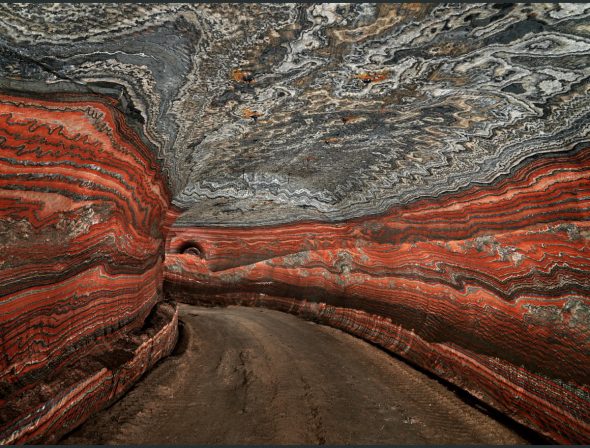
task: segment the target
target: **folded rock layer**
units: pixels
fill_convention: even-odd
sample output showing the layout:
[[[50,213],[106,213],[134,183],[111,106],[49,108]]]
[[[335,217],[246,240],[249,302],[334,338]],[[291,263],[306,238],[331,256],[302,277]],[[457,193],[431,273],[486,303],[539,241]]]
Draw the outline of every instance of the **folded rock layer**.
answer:
[[[138,377],[156,358],[167,353],[175,336],[175,313],[162,303],[164,276],[171,296],[181,300],[265,305],[304,314],[376,342],[451,381],[531,427],[561,442],[589,442],[590,285],[588,279],[588,224],[590,121],[590,4],[332,4],[61,4],[0,4],[0,442],[51,441],[82,418],[122,392],[116,382]],[[167,323],[150,327],[151,317],[161,314]],[[100,394],[87,393],[85,387],[100,388]]]
[[[233,228],[172,227],[167,245],[166,276],[171,296],[183,301],[267,306],[308,316],[373,341],[460,386],[519,421],[560,442],[586,443],[590,442],[590,324],[590,256],[588,211],[590,206],[590,147],[580,147],[568,153],[533,159],[490,187],[474,187],[456,194],[393,209],[386,214],[338,224],[304,223],[271,227]]]
[[[0,269],[0,385],[0,442],[9,443],[45,440],[39,434],[51,437],[64,430],[55,424],[76,401],[78,407],[95,409],[121,391],[123,383],[97,395],[83,389],[104,382],[104,374],[114,374],[102,368],[93,378],[78,377],[79,382],[70,380],[76,376],[71,369],[91,358],[89,354],[100,346],[107,352],[128,333],[142,327],[147,316],[162,298],[163,228],[169,203],[167,188],[151,153],[135,132],[128,127],[114,100],[103,98],[65,96],[58,100],[0,95],[0,243],[2,254]],[[174,325],[156,338],[144,340],[138,352],[129,356],[126,376],[137,376],[171,348],[176,329]],[[138,358],[147,343],[156,354],[146,363]],[[69,425],[75,425],[87,412],[67,414]],[[173,322],[175,314],[168,312],[168,321]]]

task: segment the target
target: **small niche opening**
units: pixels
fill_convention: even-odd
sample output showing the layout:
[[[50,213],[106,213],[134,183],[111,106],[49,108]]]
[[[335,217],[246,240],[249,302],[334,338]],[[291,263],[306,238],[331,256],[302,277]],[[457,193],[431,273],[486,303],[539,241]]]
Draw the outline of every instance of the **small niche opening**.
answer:
[[[196,256],[200,258],[204,258],[204,252],[203,248],[199,243],[192,241],[188,241],[184,243],[179,247],[179,253],[184,254],[188,254]]]

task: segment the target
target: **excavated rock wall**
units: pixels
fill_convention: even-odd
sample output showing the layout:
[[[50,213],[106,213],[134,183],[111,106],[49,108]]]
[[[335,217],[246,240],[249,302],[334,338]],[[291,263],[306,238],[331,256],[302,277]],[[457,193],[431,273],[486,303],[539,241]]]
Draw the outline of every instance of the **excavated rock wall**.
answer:
[[[176,311],[172,305],[157,305],[163,298],[164,225],[168,217],[169,194],[156,162],[137,134],[128,127],[114,100],[102,97],[76,97],[72,95],[49,99],[0,95],[0,285],[0,443],[51,442],[120,394],[151,365],[171,350],[176,338]],[[150,312],[160,317],[158,324],[150,324]]]
[[[371,340],[452,381],[520,421],[562,442],[589,442],[589,405],[588,160],[590,109],[590,4],[295,4],[0,4],[0,442],[49,441],[121,392],[171,346],[175,336],[175,311],[162,301],[164,243],[168,231],[165,273],[172,297],[218,303],[255,303],[303,313]]]
[[[304,223],[270,227],[218,228],[177,227],[172,229],[167,245],[166,270],[167,290],[176,300],[199,303],[267,306],[313,318],[376,343],[454,383],[521,422],[560,442],[583,443],[590,442],[590,281],[590,221],[590,148],[582,147],[564,155],[535,158],[492,186],[472,187],[464,192],[393,209],[384,215],[338,224]]]

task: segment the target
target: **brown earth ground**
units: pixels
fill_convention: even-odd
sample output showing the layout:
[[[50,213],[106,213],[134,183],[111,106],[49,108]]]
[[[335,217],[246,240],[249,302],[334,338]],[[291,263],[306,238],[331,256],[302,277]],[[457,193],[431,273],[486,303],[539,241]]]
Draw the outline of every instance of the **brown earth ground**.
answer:
[[[446,444],[521,444],[532,442],[520,429],[501,423],[481,409],[467,403],[443,384],[369,344],[338,330],[310,322],[276,311],[245,307],[208,308],[180,305],[180,315],[183,322],[182,336],[175,354],[162,362],[117,403],[95,416],[59,443],[66,444]]]

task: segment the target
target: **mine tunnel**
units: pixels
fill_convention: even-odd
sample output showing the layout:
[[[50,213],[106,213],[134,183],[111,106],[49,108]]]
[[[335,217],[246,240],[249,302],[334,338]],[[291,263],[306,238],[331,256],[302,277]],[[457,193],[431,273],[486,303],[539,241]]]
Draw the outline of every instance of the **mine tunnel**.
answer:
[[[589,4],[305,3],[85,4],[0,4],[0,444],[589,444],[590,440],[590,38]]]

